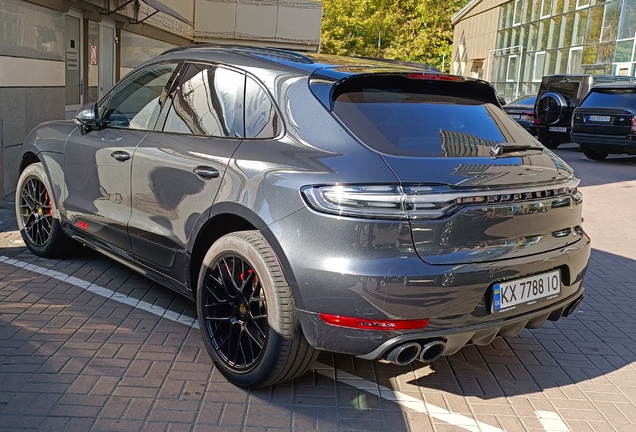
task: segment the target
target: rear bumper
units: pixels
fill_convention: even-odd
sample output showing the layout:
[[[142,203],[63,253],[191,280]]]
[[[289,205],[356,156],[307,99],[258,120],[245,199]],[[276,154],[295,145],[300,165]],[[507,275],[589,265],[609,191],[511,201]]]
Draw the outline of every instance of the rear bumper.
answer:
[[[442,340],[446,345],[442,355],[451,355],[467,344],[487,345],[497,336],[515,337],[525,328],[540,328],[547,320],[556,321],[561,317],[570,305],[574,304],[583,295],[582,279],[571,286],[563,287],[563,292],[568,293],[555,301],[525,312],[514,312],[503,314],[495,319],[488,313],[480,319],[474,319],[478,313],[467,316],[455,316],[439,319],[432,319],[427,329],[405,332],[362,330],[339,327],[327,324],[315,313],[300,310],[300,317],[305,336],[311,345],[319,349],[357,356],[369,360],[384,358],[395,346],[410,342],[424,343],[434,340]],[[475,323],[466,325],[467,321]]]
[[[558,139],[564,142],[569,142],[571,138],[570,135],[570,127],[560,126],[549,126],[542,124],[536,125],[536,123],[533,127],[535,135],[542,136],[546,136],[552,139]],[[550,127],[565,127],[565,132],[550,131]]]
[[[582,293],[581,284],[591,252],[589,239],[583,235],[568,245],[551,251],[521,257],[488,261],[441,265],[426,264],[415,252],[408,224],[372,222],[341,218],[337,219],[303,210],[279,222],[282,232],[289,232],[285,224],[292,224],[294,235],[278,237],[288,261],[289,278],[303,331],[309,343],[318,349],[371,358],[380,358],[388,348],[401,341],[443,338],[448,342],[444,353],[453,352],[465,344],[486,342],[498,335],[512,336],[525,327],[537,327],[549,317],[555,319],[562,315],[552,313],[574,301]],[[554,270],[560,269],[562,277],[562,290],[559,298],[538,300],[535,304],[524,304],[496,314],[491,311],[492,287],[497,282],[525,277]],[[386,331],[359,329],[328,325],[319,317],[320,313],[373,320],[430,319],[428,326],[424,330]]]
[[[443,356],[454,354],[466,345],[488,345],[497,337],[517,337],[524,328],[536,329],[541,327],[547,320],[556,321],[564,315],[569,315],[578,305],[583,296],[584,290],[581,286],[575,294],[559,302],[548,307],[508,319],[485,324],[471,326],[450,330],[404,335],[388,340],[371,352],[357,356],[367,360],[374,360],[382,358],[396,346],[413,341],[423,345],[433,340],[440,340],[446,344],[441,354]]]
[[[589,134],[576,133],[574,131],[571,135],[573,141],[586,147],[596,150],[611,153],[619,153],[636,154],[636,136],[632,135],[624,136]]]

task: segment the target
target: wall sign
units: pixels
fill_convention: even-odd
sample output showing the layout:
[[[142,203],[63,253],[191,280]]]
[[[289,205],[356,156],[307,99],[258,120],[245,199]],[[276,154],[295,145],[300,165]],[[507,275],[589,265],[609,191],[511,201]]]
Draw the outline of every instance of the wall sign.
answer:
[[[93,65],[97,65],[97,46],[93,45],[91,45],[90,48],[90,64]]]
[[[66,58],[66,66],[67,70],[79,70],[79,51],[76,47],[75,40],[70,40],[69,46],[67,47]]]

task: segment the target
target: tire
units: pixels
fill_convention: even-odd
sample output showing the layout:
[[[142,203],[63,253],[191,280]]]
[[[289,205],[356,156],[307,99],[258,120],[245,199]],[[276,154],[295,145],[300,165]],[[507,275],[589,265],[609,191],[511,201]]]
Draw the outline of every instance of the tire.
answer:
[[[217,369],[232,383],[241,387],[254,388],[268,386],[293,379],[305,373],[319,353],[308,344],[302,332],[292,293],[272,250],[259,231],[240,231],[223,236],[212,245],[205,256],[199,276],[196,298],[197,302],[197,313],[204,344]]]
[[[582,151],[587,158],[593,160],[603,160],[610,154],[607,152],[599,151],[591,149],[587,147],[582,146]]]
[[[47,175],[41,163],[35,163],[26,167],[19,177],[16,190],[15,205],[17,223],[22,237],[29,250],[36,255],[48,258],[60,257],[66,253],[72,240],[64,234],[58,219],[58,213],[50,193],[51,189]]]
[[[559,147],[559,146],[562,142],[562,140],[558,139],[553,139],[544,134],[539,135],[539,140],[546,148],[551,149],[555,149]]]

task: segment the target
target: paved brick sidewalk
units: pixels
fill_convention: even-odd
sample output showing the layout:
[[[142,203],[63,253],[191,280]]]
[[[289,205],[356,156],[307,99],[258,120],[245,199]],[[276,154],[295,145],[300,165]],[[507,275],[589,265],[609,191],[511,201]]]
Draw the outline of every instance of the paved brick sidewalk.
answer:
[[[576,315],[509,339],[498,339],[487,347],[467,347],[452,357],[440,359],[430,366],[421,364],[405,367],[328,354],[321,355],[313,371],[291,383],[249,392],[228,384],[212,366],[196,328],[184,323],[195,314],[193,303],[93,251],[81,248],[65,260],[40,260],[27,251],[17,233],[11,206],[0,210],[0,431],[230,431],[299,430],[436,431],[482,430],[487,431],[636,431],[636,230],[629,229],[636,217],[636,159],[616,159],[593,163],[568,147],[558,151],[583,179],[585,228],[593,238],[594,252],[585,282],[587,298]],[[108,299],[98,294],[110,291],[117,293]],[[153,313],[167,310],[164,319]]]

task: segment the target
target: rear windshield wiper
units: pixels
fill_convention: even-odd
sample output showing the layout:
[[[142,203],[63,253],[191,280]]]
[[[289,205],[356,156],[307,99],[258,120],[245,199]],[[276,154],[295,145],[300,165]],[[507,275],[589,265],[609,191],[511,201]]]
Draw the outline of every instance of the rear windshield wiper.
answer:
[[[541,152],[544,150],[540,147],[535,145],[526,144],[510,143],[497,143],[491,147],[491,154],[497,155],[501,155],[507,153],[535,150]]]

